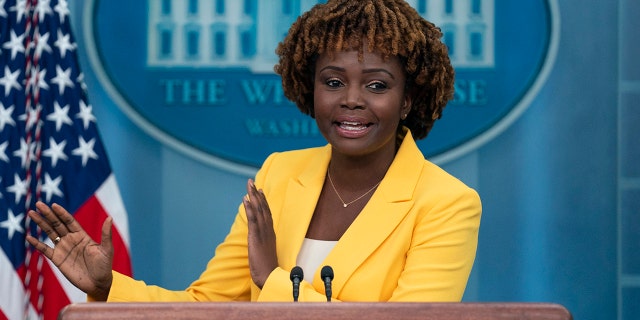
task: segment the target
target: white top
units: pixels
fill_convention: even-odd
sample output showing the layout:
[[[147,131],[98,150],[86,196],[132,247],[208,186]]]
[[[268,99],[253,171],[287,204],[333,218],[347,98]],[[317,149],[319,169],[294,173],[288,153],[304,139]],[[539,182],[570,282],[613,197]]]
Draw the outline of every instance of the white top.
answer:
[[[303,268],[304,278],[307,282],[311,283],[317,270],[326,257],[334,247],[338,241],[315,240],[315,239],[305,238],[297,258],[297,265]]]

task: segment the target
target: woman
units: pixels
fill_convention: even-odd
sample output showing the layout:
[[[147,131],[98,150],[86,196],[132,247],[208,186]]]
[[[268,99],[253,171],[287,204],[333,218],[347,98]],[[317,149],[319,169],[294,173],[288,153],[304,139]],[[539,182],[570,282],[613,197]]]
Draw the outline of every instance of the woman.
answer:
[[[68,279],[95,300],[105,301],[292,301],[290,271],[297,264],[304,269],[305,277],[300,286],[299,301],[322,301],[326,299],[319,266],[330,265],[334,269],[333,294],[336,301],[460,301],[475,257],[481,208],[477,193],[424,158],[414,141],[425,137],[453,94],[453,72],[439,29],[419,16],[408,4],[400,0],[330,0],[327,4],[317,5],[297,20],[277,50],[280,59],[274,70],[281,76],[285,95],[305,113],[315,118],[320,131],[328,142],[328,146],[271,154],[254,179],[247,182],[247,193],[229,233],[200,277],[184,291],[171,291],[137,281],[111,270],[110,219],[104,223],[102,244],[94,243],[62,207],[37,203],[37,212],[28,213],[55,242],[54,249],[31,237],[27,240],[58,266]]]

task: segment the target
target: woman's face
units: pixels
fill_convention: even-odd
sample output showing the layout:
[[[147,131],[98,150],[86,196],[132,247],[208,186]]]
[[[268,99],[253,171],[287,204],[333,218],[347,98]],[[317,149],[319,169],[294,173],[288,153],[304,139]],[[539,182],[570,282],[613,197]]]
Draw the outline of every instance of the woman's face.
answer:
[[[372,155],[381,152],[395,153],[396,132],[401,117],[410,111],[411,101],[405,91],[405,73],[397,56],[384,61],[380,54],[365,52],[363,61],[358,61],[358,51],[346,51],[344,52],[334,52],[332,56],[325,54],[320,55],[316,63],[314,86],[314,115],[320,131],[337,152],[350,156]]]

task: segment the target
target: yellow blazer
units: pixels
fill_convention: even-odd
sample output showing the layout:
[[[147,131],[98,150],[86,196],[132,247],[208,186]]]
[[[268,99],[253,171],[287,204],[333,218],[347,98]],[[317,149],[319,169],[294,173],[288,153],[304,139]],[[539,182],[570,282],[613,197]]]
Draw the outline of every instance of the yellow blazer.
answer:
[[[481,200],[475,191],[424,158],[408,132],[395,158],[386,175],[366,206],[337,243],[321,265],[332,265],[335,275],[332,288],[334,300],[351,301],[461,301],[475,257],[481,213]],[[247,224],[245,211],[242,205],[224,242],[217,247],[215,254],[200,277],[184,291],[171,291],[155,286],[151,286],[114,272],[114,279],[108,301],[221,301],[240,300],[263,301],[292,301],[292,286],[289,273],[294,266],[323,185],[331,153],[331,146],[271,154],[256,175],[255,184],[264,191],[272,213],[277,242],[278,267],[269,276],[261,290],[253,284],[249,270],[247,250]],[[326,301],[324,287],[317,270],[312,283],[301,281],[299,301]]]

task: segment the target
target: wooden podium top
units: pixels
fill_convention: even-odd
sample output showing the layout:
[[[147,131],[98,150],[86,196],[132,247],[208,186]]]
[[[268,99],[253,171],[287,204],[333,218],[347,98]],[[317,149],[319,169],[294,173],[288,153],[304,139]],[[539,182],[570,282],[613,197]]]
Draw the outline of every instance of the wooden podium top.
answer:
[[[59,320],[140,319],[237,319],[258,320],[281,319],[309,319],[316,320],[335,319],[339,320],[354,319],[376,320],[381,319],[405,320],[420,319],[430,319],[505,320],[509,319],[562,320],[573,320],[570,312],[561,305],[550,303],[431,303],[369,302],[328,302],[322,303],[300,302],[296,303],[290,302],[186,302],[180,303],[160,302],[156,303],[82,303],[69,305],[62,310],[59,316]]]

